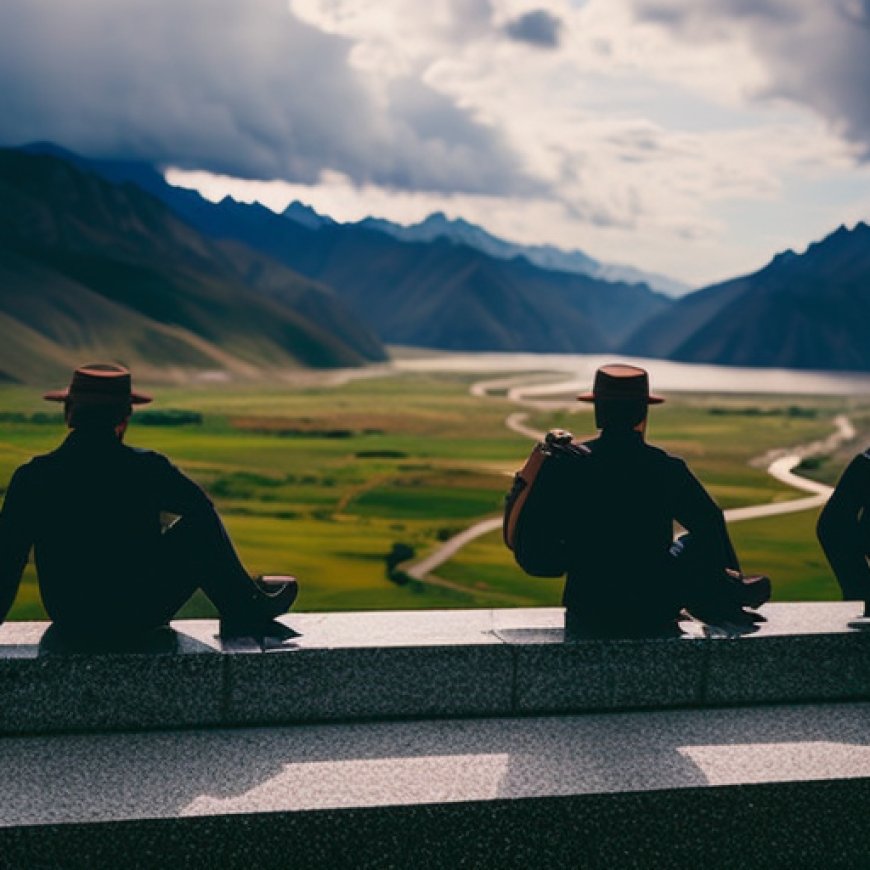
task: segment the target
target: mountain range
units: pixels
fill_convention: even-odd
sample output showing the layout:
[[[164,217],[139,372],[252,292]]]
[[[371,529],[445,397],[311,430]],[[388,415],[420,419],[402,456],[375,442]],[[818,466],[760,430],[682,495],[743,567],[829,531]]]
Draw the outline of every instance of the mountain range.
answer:
[[[91,357],[111,356],[157,372],[217,369],[241,376],[273,367],[355,365],[385,358],[382,342],[455,350],[603,352],[701,362],[803,368],[870,370],[864,337],[870,314],[870,228],[861,223],[851,230],[842,227],[800,255],[788,250],[758,272],[698,290],[675,300],[639,282],[605,280],[590,273],[606,267],[579,251],[513,244],[469,223],[436,214],[409,228],[372,218],[343,224],[297,201],[280,215],[258,204],[205,200],[198,192],[170,186],[153,166],[136,162],[87,160],[53,145],[0,150],[0,377],[15,381]]]
[[[38,145],[25,149],[28,153],[60,158],[115,184],[133,185],[157,198],[191,226],[215,240],[240,242],[315,282],[329,286],[354,309],[364,313],[365,320],[384,342],[454,350],[597,352],[613,350],[644,320],[671,304],[668,298],[645,285],[605,281],[583,274],[540,268],[521,255],[510,259],[493,256],[473,246],[441,236],[429,241],[404,241],[389,233],[357,224],[340,224],[296,203],[282,216],[259,204],[243,204],[228,197],[214,204],[193,191],[170,186],[151,165],[129,162],[88,161],[52,146]]]
[[[670,277],[624,265],[603,263],[578,250],[566,251],[551,245],[522,245],[504,240],[461,218],[449,220],[442,212],[434,212],[417,224],[405,226],[381,219],[369,217],[360,222],[360,226],[385,232],[405,241],[428,242],[443,238],[475,248],[497,258],[510,259],[521,256],[544,269],[582,274],[610,282],[643,283],[652,289],[670,296],[679,296],[691,291],[689,286]],[[295,201],[283,213],[294,218],[305,206]]]

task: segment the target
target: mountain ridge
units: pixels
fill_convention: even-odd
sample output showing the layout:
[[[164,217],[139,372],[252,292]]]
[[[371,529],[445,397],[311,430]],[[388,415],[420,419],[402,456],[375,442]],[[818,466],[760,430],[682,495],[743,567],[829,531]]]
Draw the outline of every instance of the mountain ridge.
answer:
[[[405,226],[381,218],[367,217],[356,224],[385,232],[407,241],[432,241],[441,236],[452,241],[469,245],[500,259],[512,259],[520,255],[538,266],[549,270],[582,274],[614,283],[644,283],[653,290],[671,296],[679,296],[691,291],[689,286],[670,277],[624,265],[604,263],[577,249],[567,251],[552,245],[526,245],[507,241],[462,218],[448,219],[443,212],[433,212],[417,224]]]

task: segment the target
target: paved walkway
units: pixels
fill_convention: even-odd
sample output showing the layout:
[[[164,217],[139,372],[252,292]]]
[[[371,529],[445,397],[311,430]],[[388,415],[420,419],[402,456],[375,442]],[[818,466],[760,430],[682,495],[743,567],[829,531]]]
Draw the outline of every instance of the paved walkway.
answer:
[[[844,414],[834,418],[835,431],[826,438],[793,448],[771,451],[757,461],[767,463],[767,472],[781,482],[812,495],[798,499],[730,509],[725,511],[726,522],[730,523],[814,509],[824,504],[832,493],[832,487],[797,475],[793,471],[805,457],[832,452],[842,444],[855,438],[856,432],[850,420]],[[422,580],[451,558],[461,549],[475,539],[501,528],[503,519],[499,516],[483,519],[447,540],[427,557],[406,569],[406,573],[414,579]],[[470,387],[471,395],[484,398],[494,389],[507,389],[507,397],[513,401],[528,405],[559,406],[565,403],[533,402],[528,399],[530,389],[522,389],[522,377],[510,377],[477,382]],[[514,412],[505,419],[505,426],[512,431],[535,442],[543,439],[544,433],[527,426],[528,412]]]
[[[5,737],[0,744],[4,791],[10,796],[0,804],[0,828],[38,824],[65,824],[428,804],[704,788],[715,786],[870,778],[870,703],[592,714],[569,716],[302,725],[282,727],[132,733]]]

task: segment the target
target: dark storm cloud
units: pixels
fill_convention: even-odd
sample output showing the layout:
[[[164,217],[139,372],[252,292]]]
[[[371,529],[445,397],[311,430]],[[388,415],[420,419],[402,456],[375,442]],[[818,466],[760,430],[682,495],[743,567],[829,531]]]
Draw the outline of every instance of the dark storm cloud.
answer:
[[[492,0],[451,0],[450,9],[454,33],[460,37],[472,37],[489,32],[493,13]]]
[[[827,119],[837,131],[860,146],[865,160],[870,157],[870,0],[836,0],[829,2],[814,0],[657,0],[633,0],[634,9],[642,19],[656,22],[691,40],[707,39],[714,40],[725,34],[742,33],[769,72],[769,84],[758,98],[783,98],[808,107]]]
[[[774,23],[785,23],[797,20],[800,16],[794,3],[783,0],[700,0],[696,4],[686,0],[635,0],[634,5],[644,19],[690,29],[710,29],[716,26],[717,12],[733,19],[752,19]]]
[[[561,19],[544,9],[537,9],[526,13],[508,22],[505,27],[505,31],[512,39],[545,48],[554,48],[559,46],[562,25]]]
[[[370,182],[413,190],[516,193],[535,186],[518,168],[517,160],[497,133],[418,80],[400,81],[382,89],[347,62],[352,43],[306,25],[290,14],[284,0],[125,0],[87,0],[67,4],[49,0],[2,0],[0,12],[0,140],[7,145],[47,139],[90,156],[135,158],[186,168],[199,168],[241,177],[314,182],[324,168],[342,172],[358,183]],[[490,10],[487,0],[457,0],[484,15]]]

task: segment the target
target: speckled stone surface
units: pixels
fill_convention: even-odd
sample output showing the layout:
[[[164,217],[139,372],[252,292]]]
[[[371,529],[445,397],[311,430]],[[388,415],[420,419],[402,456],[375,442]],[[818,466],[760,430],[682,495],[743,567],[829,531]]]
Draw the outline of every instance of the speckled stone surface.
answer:
[[[0,827],[28,824],[385,806],[675,789],[812,780],[870,778],[870,704],[844,704],[595,714],[581,716],[439,720],[128,733],[9,737],[0,742],[0,765],[5,795],[15,797],[0,804]]]
[[[760,632],[737,639],[715,640],[710,646],[706,698],[709,703],[760,703],[782,700],[844,700],[870,697],[870,632],[849,629],[846,623],[860,613],[862,605],[850,602],[824,605],[769,605],[765,611],[772,617]]]
[[[323,720],[358,718],[503,714],[512,710],[513,659],[510,651],[493,633],[493,611],[424,612],[335,614],[286,619],[301,635],[259,656],[232,656],[228,661],[227,723]]]
[[[182,633],[166,629],[149,644],[122,651],[94,653],[68,652],[60,641],[47,638],[45,623],[9,623],[0,627],[0,734],[22,732],[30,733],[111,728],[162,728],[216,723],[221,720],[223,705],[223,660],[208,622],[189,622]]]
[[[847,627],[861,609],[856,603],[770,604],[762,609],[769,619],[757,632],[739,637],[687,621],[682,638],[631,640],[566,640],[561,608],[289,615],[282,619],[296,634],[288,639],[219,641],[213,621],[180,621],[157,648],[108,653],[68,653],[43,642],[44,623],[13,623],[0,626],[0,733],[13,733],[343,720],[583,711],[797,701],[870,699],[870,633]]]
[[[584,710],[826,700],[870,699],[870,632],[848,628],[848,622],[860,613],[862,605],[855,603],[771,603],[760,610],[768,618],[756,630],[739,636],[724,629],[683,621],[683,637],[661,640],[571,640],[563,634],[560,611],[540,609],[532,620],[525,617],[529,611],[496,611],[496,635],[513,648],[516,662],[515,712],[576,712]]]
[[[694,706],[702,702],[708,642],[699,639],[669,640],[583,640],[572,642],[540,642],[540,634],[518,630],[499,633],[513,647],[515,656],[515,712],[553,712],[630,707]]]
[[[707,866],[858,866],[870,843],[865,807],[870,796],[870,704],[852,704],[586,715],[566,717],[324,725],[226,730],[7,738],[0,742],[4,795],[15,796],[0,803],[0,866],[208,866],[528,866],[687,866],[689,859]]]

